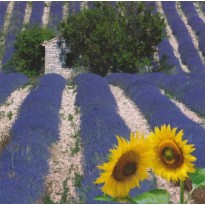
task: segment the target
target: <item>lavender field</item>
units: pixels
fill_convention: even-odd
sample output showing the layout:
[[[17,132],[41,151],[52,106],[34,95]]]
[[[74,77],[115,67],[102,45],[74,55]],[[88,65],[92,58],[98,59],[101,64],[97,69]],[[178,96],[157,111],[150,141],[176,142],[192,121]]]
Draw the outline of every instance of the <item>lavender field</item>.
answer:
[[[47,74],[33,82],[21,73],[7,73],[0,72],[0,198],[0,204],[21,203],[97,203],[93,198],[101,194],[100,186],[92,183],[99,175],[99,171],[96,166],[106,161],[108,151],[116,143],[116,135],[122,136],[129,139],[129,132],[138,130],[146,134],[157,126],[167,124],[184,130],[184,138],[195,145],[194,155],[197,157],[196,166],[205,168],[205,28],[205,13],[204,4],[197,2],[146,2],[146,6],[153,6],[153,12],[159,12],[165,16],[167,23],[166,36],[158,45],[157,59],[162,59],[165,55],[170,66],[170,70],[166,73],[161,72],[140,74],[112,73],[105,78],[91,73],[77,73],[70,71],[70,78],[55,73]],[[10,59],[14,49],[14,42],[16,35],[24,26],[24,22],[35,23],[54,28],[57,32],[58,24],[66,15],[79,12],[83,2],[52,2],[48,5],[44,2],[14,2],[12,6],[11,2],[0,2],[0,36],[4,39],[3,44],[0,48],[0,66],[4,64]],[[133,193],[141,193],[155,187],[156,183],[152,179],[143,181],[140,189],[134,189]],[[193,196],[194,203],[205,203],[205,191],[203,190],[204,197]],[[123,111],[130,102],[133,110],[132,115]],[[117,89],[120,89],[121,101],[118,97]],[[92,8],[92,2],[88,2],[88,7]],[[142,128],[141,123],[146,124],[146,128]],[[144,120],[138,120],[137,114]],[[11,12],[8,16],[10,4]],[[8,25],[4,22],[9,21]],[[127,101],[123,102],[124,97]]]

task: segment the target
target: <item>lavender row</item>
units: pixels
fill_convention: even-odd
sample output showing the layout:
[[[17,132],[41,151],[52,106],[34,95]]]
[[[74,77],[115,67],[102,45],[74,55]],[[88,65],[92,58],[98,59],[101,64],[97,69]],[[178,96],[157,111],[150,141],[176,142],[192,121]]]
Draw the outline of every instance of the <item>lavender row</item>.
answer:
[[[158,44],[157,49],[158,47],[158,52],[159,58],[161,61],[164,57],[166,59],[166,63],[169,65],[170,65],[175,68],[175,72],[178,73],[182,73],[184,72],[180,64],[178,59],[176,57],[174,53],[173,48],[170,43],[168,39],[166,38],[164,39]]]
[[[114,73],[106,77],[107,81],[111,84],[122,87],[126,90],[130,89],[131,87],[136,86],[136,84],[140,87],[148,84],[154,86],[159,86],[163,78],[170,75],[160,72],[154,72],[152,73],[147,73],[142,75],[138,74],[120,73]],[[129,81],[129,83],[127,82],[126,81],[127,78]]]
[[[187,118],[167,97],[161,94],[159,88],[156,86],[154,86],[148,82],[146,84],[146,79],[143,79],[143,77],[137,78],[136,76],[128,75],[123,76],[124,74],[119,75],[111,74],[108,79],[109,82],[120,86],[139,108],[148,121],[152,129],[156,126],[160,126],[164,124],[169,124],[173,127],[177,127],[184,130],[184,138],[189,140],[189,143],[194,143],[196,147],[196,151],[194,153],[197,158],[197,163],[196,163],[198,167],[205,167],[205,161],[203,160],[203,156],[205,148],[205,130],[201,126]]]
[[[193,28],[197,35],[201,34],[199,33],[201,32],[205,31],[204,30],[205,25],[204,25],[203,21],[199,16],[197,12],[193,3],[194,2],[180,2],[181,6],[182,9],[188,21],[188,24]]]
[[[13,91],[28,83],[29,81],[29,79],[24,75],[20,73],[14,73],[6,74],[0,73],[0,105],[6,102],[7,99]]]
[[[71,15],[75,13],[78,13],[81,9],[81,5],[83,1],[69,1],[68,6],[68,14]]]
[[[179,61],[176,57],[174,53],[173,48],[169,42],[168,38],[166,37],[157,45],[158,51],[159,59],[162,60],[165,58],[167,64],[173,67],[176,73],[182,73],[183,71],[180,65]],[[149,9],[150,8],[152,8],[152,13],[155,14],[157,13],[157,7],[155,2],[153,1],[146,1],[145,3],[145,7]],[[164,34],[166,35],[166,30],[164,30]]]
[[[61,2],[53,1],[52,3],[51,1],[50,12],[49,22],[48,26],[54,28],[57,32],[57,27],[62,19],[63,17],[63,2]]]
[[[205,68],[195,47],[190,36],[189,35],[186,27],[184,23],[178,13],[176,9],[176,2],[162,2],[163,9],[173,33],[176,37],[179,44],[179,53],[181,57],[183,63],[187,65],[190,71],[195,72],[204,72]]]
[[[199,76],[193,76],[188,74],[184,75],[177,75],[171,76],[168,78],[164,78],[161,83],[161,87],[166,90],[174,94],[178,100],[183,102],[186,105],[196,112],[205,117],[205,83],[204,85],[205,74],[199,74]]]
[[[13,10],[10,24],[8,32],[5,39],[5,53],[2,62],[2,64],[5,64],[12,56],[14,52],[14,43],[17,33],[20,32],[21,29],[23,25],[24,13],[25,15],[26,2],[24,1],[20,2],[15,2],[15,4]]]
[[[42,19],[44,11],[44,2],[42,1],[33,1],[32,4],[32,10],[30,18],[30,23],[33,24],[42,24]]]
[[[205,43],[204,45],[205,39],[205,25],[203,21],[199,16],[197,12],[193,3],[194,2],[181,2],[181,6],[184,13],[188,20],[188,23],[195,32],[198,37],[199,47],[199,48],[202,52],[203,56],[205,56]]]
[[[48,165],[47,161],[50,155],[49,148],[50,145],[58,140],[59,134],[58,128],[59,120],[59,111],[61,104],[62,93],[67,81],[62,77],[56,74],[48,74],[40,79],[37,87],[32,90],[21,106],[18,117],[11,130],[11,139],[8,145],[4,149],[1,155],[0,162],[0,203],[12,204],[35,203],[43,196],[44,188],[44,179],[48,171]]]
[[[8,2],[4,2],[0,1],[0,35],[1,33],[1,32],[3,29],[4,24],[5,16],[7,10]]]
[[[112,95],[107,82],[104,78],[94,74],[81,74],[74,80],[78,87],[77,92],[76,105],[81,107],[81,125],[80,129],[84,152],[85,165],[84,172],[84,178],[82,184],[83,189],[79,190],[80,194],[84,194],[86,197],[84,203],[98,203],[94,199],[97,195],[102,195],[99,185],[94,185],[93,183],[99,175],[99,171],[97,170],[96,166],[106,161],[106,157],[108,153],[110,148],[116,143],[116,135],[124,136],[125,137],[129,137],[129,130],[124,122],[116,112],[117,106],[113,96]],[[136,193],[144,191],[150,189],[151,182],[147,181],[142,184],[142,189],[133,191]]]

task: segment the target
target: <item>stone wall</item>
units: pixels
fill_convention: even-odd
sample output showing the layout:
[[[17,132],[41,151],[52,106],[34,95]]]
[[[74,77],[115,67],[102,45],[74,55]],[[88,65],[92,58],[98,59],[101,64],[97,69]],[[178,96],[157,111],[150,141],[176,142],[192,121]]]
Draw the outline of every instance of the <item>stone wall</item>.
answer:
[[[49,41],[46,41],[41,45],[45,47],[45,74],[50,73],[66,73],[66,71],[70,71],[70,69],[69,68],[65,68],[65,58],[66,50],[65,42],[62,38],[58,37],[54,38]]]

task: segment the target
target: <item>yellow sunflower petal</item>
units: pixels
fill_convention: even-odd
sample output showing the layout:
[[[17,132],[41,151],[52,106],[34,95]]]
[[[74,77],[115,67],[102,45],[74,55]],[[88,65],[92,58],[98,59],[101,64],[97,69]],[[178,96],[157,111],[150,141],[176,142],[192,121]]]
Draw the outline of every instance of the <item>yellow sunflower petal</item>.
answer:
[[[122,146],[124,143],[128,143],[127,142],[123,137],[117,136],[115,137],[117,137],[118,145],[118,146]]]
[[[148,176],[146,168],[148,168],[150,164],[150,160],[152,157],[152,153],[150,152],[149,145],[142,134],[136,132],[135,134],[133,133],[130,134],[130,141],[125,140],[123,137],[117,136],[118,145],[113,149],[110,150],[112,158],[111,156],[107,162],[97,167],[105,172],[100,173],[100,177],[93,183],[105,183],[102,187],[102,191],[106,194],[113,196],[122,198],[128,195],[130,190],[140,185],[140,182],[149,177]]]
[[[176,133],[177,128],[173,128],[169,125],[162,125],[161,128],[155,127],[154,132],[149,135],[149,140],[151,148],[153,152],[152,159],[153,164],[152,165],[154,172],[169,181],[171,180],[176,181],[179,179],[182,180],[186,179],[189,173],[194,172],[195,168],[192,162],[197,159],[191,154],[195,149],[193,144],[187,144],[189,140],[182,140],[183,134],[183,130]]]

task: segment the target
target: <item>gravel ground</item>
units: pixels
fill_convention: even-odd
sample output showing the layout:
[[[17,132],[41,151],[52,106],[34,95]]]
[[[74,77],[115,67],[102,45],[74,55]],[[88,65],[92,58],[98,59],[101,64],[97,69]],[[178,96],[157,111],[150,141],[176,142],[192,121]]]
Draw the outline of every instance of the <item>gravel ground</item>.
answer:
[[[46,27],[49,21],[50,9],[51,2],[49,1],[47,1],[43,2],[47,5],[44,7],[44,10],[42,18],[42,24],[45,28]]]
[[[21,88],[11,93],[7,100],[4,104],[0,106],[0,154],[1,152],[3,147],[9,142],[10,136],[10,131],[12,126],[16,119],[17,118],[19,109],[24,100],[27,96],[29,93],[29,86],[28,86],[24,88]]]
[[[49,173],[46,178],[45,185],[47,193],[55,203],[60,203],[62,196],[65,191],[65,185],[69,188],[68,191],[67,203],[80,202],[77,193],[76,195],[75,179],[76,175],[81,176],[83,175],[83,151],[81,147],[77,153],[73,152],[76,142],[79,138],[74,137],[76,133],[78,133],[80,125],[80,114],[76,112],[76,108],[74,105],[76,94],[75,89],[71,86],[67,85],[63,92],[61,108],[59,114],[61,122],[59,126],[59,130],[60,136],[59,140],[50,147],[51,156],[48,161],[49,167]],[[118,109],[118,113],[122,118],[127,126],[130,128],[131,132],[139,131],[147,136],[151,130],[145,118],[139,109],[125,94],[123,90],[116,86],[110,85],[110,89],[116,101]],[[14,91],[4,104],[0,106],[0,131],[2,145],[9,142],[9,132],[16,119],[21,104],[29,93],[29,87],[25,87]],[[157,187],[167,189],[171,195],[171,202],[176,204],[179,200],[179,186],[177,186],[172,183],[169,183],[157,176]],[[189,118],[205,127],[205,120],[189,109],[182,103],[172,99],[170,100]],[[12,113],[12,117],[9,120],[8,113]],[[189,203],[193,203],[195,202],[191,199]]]
[[[205,60],[202,54],[202,53],[199,48],[199,43],[197,39],[198,39],[198,38],[194,31],[193,31],[191,27],[188,23],[188,21],[184,13],[183,12],[182,8],[181,10],[181,5],[179,1],[177,4],[177,8],[176,6],[178,12],[180,15],[180,16],[184,23],[188,31],[188,35],[189,34],[196,49],[203,63],[205,63]]]
[[[118,108],[118,113],[124,121],[125,123],[131,131],[132,132],[136,132],[137,130],[139,131],[146,136],[148,135],[151,130],[146,120],[143,116],[143,115],[135,104],[127,97],[125,95],[123,90],[116,86],[110,85],[110,89],[116,101]]]
[[[123,90],[116,86],[114,86],[110,85],[110,88],[113,95],[114,96],[117,103],[118,109],[118,113],[122,118],[131,131],[133,132],[137,130],[145,134],[146,137],[151,130],[146,120],[143,116],[139,109],[128,97],[127,98]],[[157,188],[167,189],[170,194],[171,199],[171,203],[178,203],[179,201],[179,194],[180,188],[174,184],[173,183],[169,183],[165,180],[160,177],[157,177]],[[191,111],[181,103],[179,103],[175,101],[175,102],[184,114],[188,117],[193,120],[196,120],[198,123],[201,120],[195,113]],[[186,198],[188,193],[189,192],[185,191],[185,200]],[[190,203],[194,203],[193,199],[192,199],[188,202]]]
[[[63,93],[61,109],[59,114],[61,121],[59,128],[60,137],[58,141],[50,147],[51,157],[48,162],[49,166],[49,172],[45,183],[47,192],[52,200],[56,203],[61,202],[61,197],[64,191],[64,184],[69,187],[68,194],[67,203],[74,201],[79,202],[77,194],[76,195],[75,180],[76,174],[83,175],[83,162],[82,147],[79,152],[72,154],[72,148],[74,148],[77,139],[73,135],[78,132],[80,125],[80,115],[75,112],[76,109],[74,105],[76,95],[71,88],[67,85]],[[118,114],[119,114],[133,133],[137,130],[141,132],[146,136],[147,136],[151,129],[140,111],[137,107],[124,93],[120,88],[110,85],[111,91],[116,100],[118,107]],[[16,119],[21,104],[29,93],[29,87],[19,89],[13,92],[4,105],[0,105],[0,128],[1,144],[5,145],[9,140],[9,132]],[[168,183],[159,177],[157,179],[157,187],[167,189],[171,195],[171,203],[178,203],[179,199],[179,187],[171,183]],[[205,127],[205,121],[181,103],[174,100],[171,101],[182,110],[181,111],[189,118]],[[167,26],[166,30],[169,36],[169,40],[174,49],[174,53],[179,60],[181,65],[185,72],[189,72],[188,68],[181,62],[179,53],[178,52],[178,43],[173,35],[169,26]],[[7,30],[9,23],[10,16],[14,3],[10,2],[8,9],[8,21],[5,21],[4,30]],[[27,22],[30,17],[31,8],[27,8],[27,10],[24,21]],[[44,13],[44,24],[47,24],[49,11]],[[64,16],[67,16],[68,4],[64,4]],[[163,14],[161,6],[161,2],[157,2],[157,9]],[[63,73],[64,77],[67,79],[71,77],[69,73]],[[200,16],[205,22],[205,18],[201,12]],[[13,114],[10,120],[8,114],[10,112]],[[195,203],[192,199],[189,203]],[[0,152],[1,150],[3,146],[0,146]]]
[[[76,174],[81,175],[83,174],[83,159],[82,148],[76,154],[72,150],[75,146],[77,139],[73,136],[79,131],[80,121],[80,115],[75,113],[75,109],[76,110],[74,105],[76,94],[73,89],[71,89],[67,85],[63,93],[60,115],[61,122],[59,128],[60,135],[60,139],[54,144],[50,147],[51,157],[48,162],[49,166],[49,173],[46,179],[46,186],[47,192],[52,200],[56,203],[60,203],[62,195],[65,190],[63,184],[66,183],[66,187],[69,187],[66,203],[71,203],[74,201],[78,201],[78,196],[76,195],[75,184],[75,180]]]
[[[164,16],[166,24],[167,25],[165,29],[166,29],[166,31],[169,41],[173,48],[174,53],[177,58],[178,59],[181,66],[184,71],[185,72],[189,73],[190,72],[188,68],[185,64],[182,63],[179,52],[178,51],[179,46],[178,43],[177,39],[175,37],[172,32],[171,28],[168,23],[162,7],[161,2],[156,2],[157,9],[159,13],[160,13]]]
[[[181,111],[183,114],[191,120],[199,124],[204,128],[205,128],[205,118],[201,117],[195,112],[190,109],[185,105],[181,102],[180,102],[175,99],[170,99]],[[164,95],[165,91],[164,93],[164,90],[159,90],[162,92],[160,93]]]
[[[26,6],[24,18],[23,25],[27,25],[25,24],[29,23],[29,21],[31,14],[32,10],[31,3],[30,5],[28,1]],[[24,28],[25,27],[21,28],[24,29]]]

